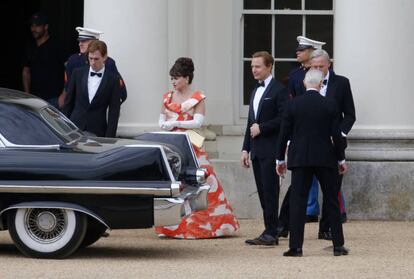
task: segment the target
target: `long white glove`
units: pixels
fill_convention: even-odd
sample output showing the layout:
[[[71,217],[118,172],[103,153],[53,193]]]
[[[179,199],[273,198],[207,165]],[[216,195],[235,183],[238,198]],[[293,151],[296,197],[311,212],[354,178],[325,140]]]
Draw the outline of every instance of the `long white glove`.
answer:
[[[193,120],[181,121],[175,121],[176,123],[176,127],[181,128],[190,129],[199,128],[202,126],[204,118],[204,115],[197,113],[193,115]]]
[[[160,114],[159,121],[159,127],[164,130],[170,131],[171,130],[175,127],[188,129],[199,128],[201,127],[204,119],[204,115],[196,113],[197,114],[194,114],[193,120],[181,121],[166,121],[166,115],[164,114]]]
[[[159,123],[158,121],[159,126],[161,129],[169,131],[173,129],[174,127],[173,123],[171,123],[176,121],[166,121],[166,115],[162,113],[161,113],[159,117]]]

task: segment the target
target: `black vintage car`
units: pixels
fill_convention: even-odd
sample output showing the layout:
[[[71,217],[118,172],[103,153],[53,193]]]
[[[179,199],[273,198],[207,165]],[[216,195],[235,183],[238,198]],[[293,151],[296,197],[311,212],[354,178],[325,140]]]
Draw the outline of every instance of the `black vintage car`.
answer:
[[[134,139],[104,138],[93,137],[82,132],[61,113],[37,97],[13,90],[0,88],[0,230],[8,230],[16,246],[27,256],[45,258],[65,258],[81,247],[85,247],[94,243],[109,229],[133,229],[178,224],[182,217],[194,211],[206,209],[209,186],[205,184],[206,172],[199,167],[188,137],[185,133],[151,133],[143,134]]]

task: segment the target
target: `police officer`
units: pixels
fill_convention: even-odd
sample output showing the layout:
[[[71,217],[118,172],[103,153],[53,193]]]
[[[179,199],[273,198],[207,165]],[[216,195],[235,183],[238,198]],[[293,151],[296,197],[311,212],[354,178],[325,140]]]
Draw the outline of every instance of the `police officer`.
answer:
[[[77,68],[88,65],[88,61],[86,53],[88,48],[89,43],[94,40],[99,40],[100,36],[103,32],[93,29],[81,27],[76,27],[76,30],[79,34],[78,38],[79,44],[79,48],[80,52],[70,56],[66,64],[65,77],[65,88],[64,92],[59,100],[59,105],[63,106],[68,84],[74,69]],[[105,69],[112,72],[116,73],[118,76],[121,89],[120,96],[121,103],[127,99],[127,92],[125,84],[122,78],[117,69],[115,61],[111,57],[107,57],[105,64]]]

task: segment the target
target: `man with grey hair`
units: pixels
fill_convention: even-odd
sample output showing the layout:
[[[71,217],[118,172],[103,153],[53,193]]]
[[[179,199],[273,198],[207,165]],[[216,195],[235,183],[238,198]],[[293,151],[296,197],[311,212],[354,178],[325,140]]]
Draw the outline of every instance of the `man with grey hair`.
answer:
[[[349,80],[346,77],[338,75],[330,68],[330,59],[329,54],[324,50],[318,49],[312,52],[310,61],[311,69],[316,69],[322,71],[324,78],[320,91],[321,95],[326,97],[335,101],[338,107],[340,116],[340,127],[341,133],[346,148],[346,136],[350,131],[356,119],[355,112],[355,108],[351,89]],[[331,240],[331,233],[329,227],[329,223],[324,212],[327,210],[325,206],[325,198],[322,207],[322,217],[320,222],[318,238],[321,239]],[[343,222],[346,220],[345,203],[344,197],[341,191],[339,191],[338,196],[341,212],[341,218]],[[342,175],[339,175],[338,180],[339,186],[339,190],[341,189],[342,179]],[[317,194],[315,198],[317,199]]]
[[[310,56],[314,50],[321,49],[326,42],[318,41],[302,36],[297,37],[298,44],[296,51],[296,59],[301,65],[293,70],[289,73],[288,90],[291,99],[301,95],[305,92],[305,88],[303,82],[306,72],[311,68],[310,60]],[[317,180],[313,177],[312,182],[311,190],[309,194],[306,221],[309,222],[318,222],[320,210],[318,200],[318,193],[319,185]],[[289,197],[290,193],[289,189],[286,193],[282,203],[279,216],[278,233],[278,237],[287,237],[289,228]]]
[[[282,256],[299,257],[303,255],[302,248],[303,244],[307,199],[310,188],[312,177],[316,176],[321,186],[326,204],[326,212],[329,224],[332,229],[333,252],[334,256],[348,255],[348,251],[344,246],[344,239],[337,196],[338,190],[337,176],[338,170],[342,175],[348,170],[345,161],[345,146],[339,126],[339,113],[335,101],[331,99],[322,97],[319,93],[323,78],[323,74],[320,70],[311,69],[306,73],[304,81],[306,93],[288,102],[283,115],[280,134],[278,140],[276,152],[277,163],[276,170],[281,177],[286,173],[286,167],[292,171],[292,182],[289,206],[290,216],[290,228],[289,249]],[[287,167],[285,161],[285,157],[288,139],[290,141],[288,154]]]

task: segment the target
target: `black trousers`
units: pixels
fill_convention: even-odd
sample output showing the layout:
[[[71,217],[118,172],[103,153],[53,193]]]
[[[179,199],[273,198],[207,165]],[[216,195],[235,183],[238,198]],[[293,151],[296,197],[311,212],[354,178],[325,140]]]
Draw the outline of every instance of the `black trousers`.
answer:
[[[326,213],[331,229],[334,246],[342,246],[344,243],[344,239],[341,220],[340,219],[340,210],[337,196],[339,189],[338,177],[336,168],[316,167],[301,167],[292,169],[292,180],[291,191],[289,201],[289,209],[290,213],[289,224],[290,233],[289,244],[289,248],[303,248],[304,230],[306,218],[306,211],[308,196],[311,184],[312,178],[315,174],[319,182],[324,196],[324,202],[326,202]]]
[[[290,227],[289,226],[289,200],[291,189],[290,185],[289,187],[282,202],[282,203],[279,216],[279,226],[286,228]],[[319,226],[319,231],[322,232],[326,232],[330,230],[329,223],[325,213],[326,211],[326,204],[323,198],[322,207],[322,212],[320,221]],[[339,184],[338,192],[339,194],[341,188],[343,176],[338,174],[338,180],[337,180]]]
[[[323,195],[322,206],[322,211],[321,218],[319,224],[319,231],[322,232],[326,232],[330,230],[329,221],[325,213],[328,209],[326,207],[325,198]],[[341,188],[343,176],[338,174],[338,184],[339,188],[338,193],[339,193]],[[338,194],[336,195],[339,197]],[[339,200],[339,198],[337,199]]]
[[[278,215],[279,189],[279,178],[276,172],[275,167],[275,160],[272,158],[256,158],[252,160],[253,170],[259,197],[261,206],[263,211],[263,214],[265,229],[264,233],[270,235],[274,237],[277,235]]]

